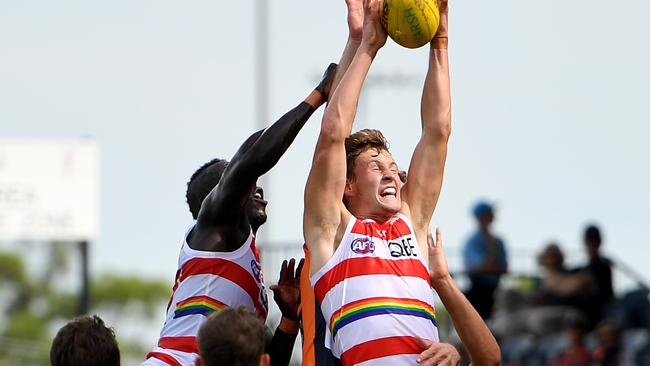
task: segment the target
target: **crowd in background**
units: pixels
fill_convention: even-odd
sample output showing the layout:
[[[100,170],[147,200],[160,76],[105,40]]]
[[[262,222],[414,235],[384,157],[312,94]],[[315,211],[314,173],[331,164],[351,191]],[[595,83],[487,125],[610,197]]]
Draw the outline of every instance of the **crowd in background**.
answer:
[[[603,236],[599,227],[592,224],[584,228],[583,240],[587,261],[579,266],[569,267],[565,264],[565,255],[559,244],[552,242],[545,245],[537,256],[537,262],[543,272],[542,276],[527,278],[533,283],[525,288],[503,288],[499,286],[501,277],[508,273],[508,260],[505,243],[492,231],[491,225],[495,218],[494,206],[486,202],[479,202],[473,208],[472,212],[477,222],[477,229],[467,240],[463,248],[465,272],[469,280],[466,296],[487,322],[500,343],[504,365],[550,365],[554,366],[621,365],[650,365],[650,341],[647,336],[650,329],[650,303],[648,299],[648,289],[643,283],[639,283],[639,288],[617,298],[614,293],[612,273],[615,268],[613,262],[601,253]]]
[[[471,211],[477,222],[477,228],[467,239],[463,248],[465,272],[469,281],[465,294],[488,324],[501,346],[504,365],[548,365],[552,366],[613,365],[650,365],[650,304],[648,300],[648,289],[641,283],[638,289],[616,297],[613,287],[612,273],[615,268],[614,263],[600,253],[604,237],[597,225],[588,225],[584,230],[584,247],[588,260],[580,266],[568,267],[565,263],[565,255],[560,245],[554,242],[546,243],[537,256],[537,262],[543,270],[543,276],[533,278],[533,286],[526,289],[500,287],[501,278],[508,273],[508,258],[506,245],[500,237],[492,232],[491,225],[495,218],[495,209],[490,203],[478,202]],[[75,319],[60,329],[52,344],[51,365],[91,364],[102,365],[120,365],[119,349],[113,332],[98,316],[85,316]],[[199,346],[203,353],[218,349],[212,356],[221,358],[234,355],[222,349],[237,349],[249,360],[247,364],[267,364],[271,361],[264,352],[264,325],[251,313],[242,308],[229,310],[205,323],[199,335]],[[219,343],[228,345],[219,349]]]

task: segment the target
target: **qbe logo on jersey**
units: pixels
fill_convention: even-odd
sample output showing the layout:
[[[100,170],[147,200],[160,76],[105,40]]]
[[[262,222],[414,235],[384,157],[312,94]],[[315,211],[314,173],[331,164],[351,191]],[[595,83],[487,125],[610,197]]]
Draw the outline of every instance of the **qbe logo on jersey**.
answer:
[[[352,251],[358,254],[364,254],[373,253],[375,249],[375,245],[371,238],[365,237],[360,237],[362,238],[357,238],[352,241],[351,246]]]

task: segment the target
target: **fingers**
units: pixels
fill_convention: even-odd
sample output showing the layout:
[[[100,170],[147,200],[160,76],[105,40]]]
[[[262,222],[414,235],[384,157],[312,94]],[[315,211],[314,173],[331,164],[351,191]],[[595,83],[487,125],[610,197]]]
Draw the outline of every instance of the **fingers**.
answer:
[[[291,258],[288,263],[287,269],[287,276],[290,278],[294,278],[295,268],[295,259],[293,258]]]
[[[424,350],[417,358],[417,362],[420,363],[424,362],[431,358],[431,355],[436,351],[431,349],[431,347],[433,344],[432,340],[425,339],[418,337],[416,337],[416,341],[418,345],[424,349]]]
[[[426,349],[417,357],[417,362],[421,365],[429,366],[432,365],[437,365],[441,366],[446,365],[454,365],[458,364],[460,357],[457,350],[452,345],[444,343],[436,342],[419,338],[415,338],[420,346],[428,345]]]
[[[447,14],[448,12],[448,0],[438,0],[437,3],[440,14],[441,13]]]
[[[306,259],[302,258],[299,263],[295,273],[295,278],[299,281],[301,277],[302,270]]]
[[[442,248],[443,243],[442,238],[442,231],[440,227],[436,227],[436,239],[433,246]]]
[[[381,2],[381,0],[364,0],[364,16],[373,15],[379,15],[379,11]]]
[[[277,299],[280,294],[280,287],[277,285],[272,285],[268,287],[273,293],[274,299]]]
[[[424,349],[427,349],[434,343],[430,340],[419,337],[415,337],[416,341],[418,345],[419,346]]]
[[[287,270],[287,260],[285,260],[282,262],[281,269],[279,277],[279,281],[281,281],[285,278]]]

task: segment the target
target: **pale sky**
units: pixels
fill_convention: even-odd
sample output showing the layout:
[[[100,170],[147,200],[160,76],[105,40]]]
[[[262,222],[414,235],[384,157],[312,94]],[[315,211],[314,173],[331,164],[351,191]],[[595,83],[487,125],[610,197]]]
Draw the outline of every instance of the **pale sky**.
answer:
[[[499,203],[495,230],[504,238],[516,270],[533,270],[529,256],[553,238],[569,253],[581,254],[580,235],[586,222],[602,224],[605,252],[633,267],[649,280],[650,211],[650,113],[647,106],[650,81],[650,24],[645,20],[650,11],[650,2],[639,0],[588,0],[534,2],[515,0],[495,2],[450,0],[450,52],[453,99],[453,127],[444,186],[433,224],[442,226],[453,271],[457,269],[459,248],[474,226],[468,209],[479,196]],[[0,1],[0,137],[95,137],[101,147],[101,235],[93,244],[91,263],[94,276],[109,271],[139,273],[172,281],[183,232],[192,221],[184,200],[186,182],[197,166],[214,157],[229,158],[244,139],[255,130],[253,63],[254,52],[253,1],[29,1]],[[344,0],[306,1],[272,0],[269,17],[269,124],[304,98],[328,63],[338,60],[347,35]],[[378,127],[388,136],[397,161],[405,168],[419,136],[419,102],[427,61],[427,49],[409,50],[388,41],[369,74],[414,81],[401,86],[388,82],[369,84],[362,97],[357,128]],[[317,112],[267,179],[270,220],[259,236],[258,243],[301,243],[302,193],[322,115]]]

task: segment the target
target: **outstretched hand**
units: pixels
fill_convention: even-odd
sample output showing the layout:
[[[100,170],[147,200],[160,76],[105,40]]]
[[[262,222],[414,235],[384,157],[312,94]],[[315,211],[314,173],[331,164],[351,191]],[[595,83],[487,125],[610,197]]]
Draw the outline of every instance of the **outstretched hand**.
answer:
[[[363,31],[364,15],[364,11],[363,0],[346,0],[347,12],[347,19],[349,34],[350,39],[361,42]]]
[[[301,259],[296,269],[295,266],[295,259],[293,258],[288,261],[284,259],[281,269],[278,284],[269,287],[273,291],[274,299],[281,312],[283,317],[292,320],[298,320],[299,316],[300,292],[300,276],[302,268],[304,264],[304,259]]]
[[[381,22],[381,12],[382,0],[364,0],[363,33],[361,42],[376,50],[377,50],[385,45],[387,38],[387,33]]]
[[[448,40],[448,0],[437,0],[438,10],[439,8],[440,17],[439,24],[436,33],[433,38],[432,43],[435,48],[442,48],[446,49]]]
[[[431,232],[428,233],[427,238],[429,265],[429,274],[431,283],[434,287],[437,282],[449,277],[450,276],[446,259],[444,255],[443,248],[442,232],[440,228],[436,228],[436,237],[434,241]]]
[[[447,343],[433,342],[429,340],[417,337],[416,340],[419,346],[425,349],[417,358],[418,365],[429,366],[456,366],[460,365],[461,356],[456,348],[452,345]]]
[[[439,11],[442,14],[448,14],[448,0],[437,0],[437,3]]]

